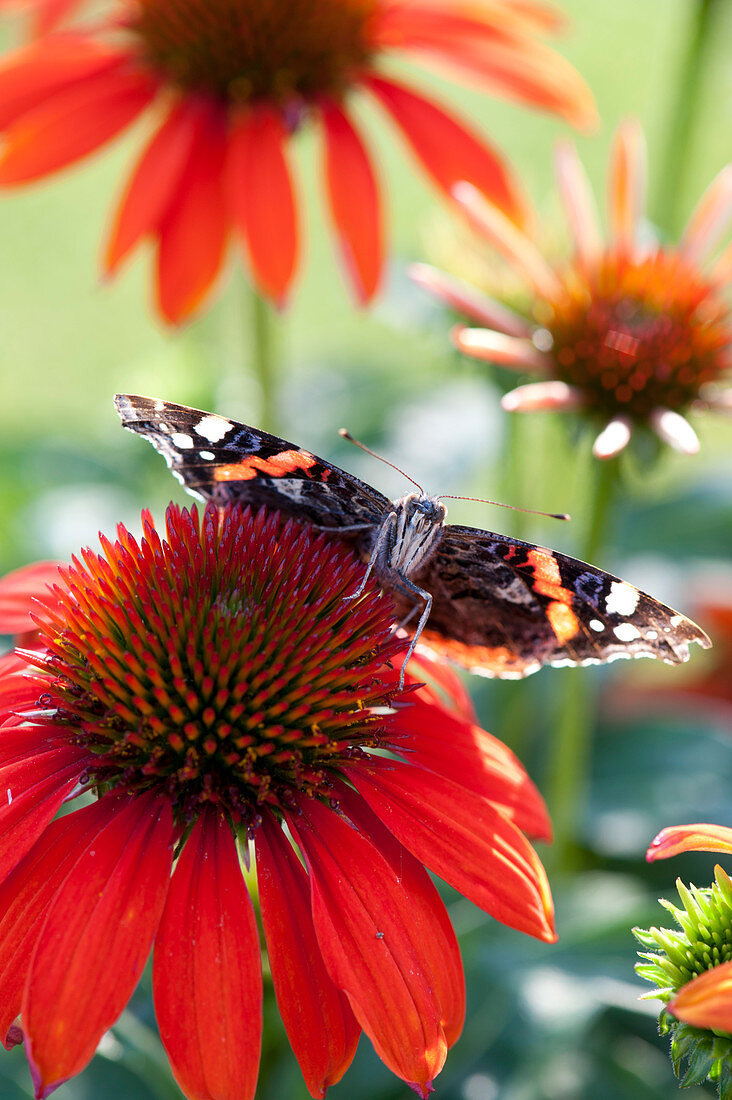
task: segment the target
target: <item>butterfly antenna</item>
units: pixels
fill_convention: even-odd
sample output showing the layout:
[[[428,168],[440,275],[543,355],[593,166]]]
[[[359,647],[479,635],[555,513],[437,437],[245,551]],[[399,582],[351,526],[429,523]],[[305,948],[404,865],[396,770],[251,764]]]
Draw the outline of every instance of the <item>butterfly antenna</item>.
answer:
[[[569,521],[572,517],[567,513],[550,513],[528,509],[517,506],[480,498],[478,498],[448,494],[442,494],[435,499],[454,499],[469,500],[519,511],[529,514],[565,521]]]
[[[403,470],[395,464],[377,453],[365,445],[354,438],[347,429],[341,428],[337,434],[351,442],[365,452],[394,469],[418,488],[420,492],[424,497],[424,490],[415,480]]]

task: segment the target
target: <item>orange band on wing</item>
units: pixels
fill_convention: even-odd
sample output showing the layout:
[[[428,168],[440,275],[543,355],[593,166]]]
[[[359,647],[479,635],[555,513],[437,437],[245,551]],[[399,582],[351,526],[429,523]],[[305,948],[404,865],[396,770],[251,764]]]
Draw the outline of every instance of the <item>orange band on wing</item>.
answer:
[[[578,619],[570,607],[565,602],[553,601],[546,607],[546,614],[553,632],[561,646],[578,633],[579,629]]]
[[[249,456],[239,462],[232,464],[214,467],[214,480],[219,482],[224,481],[244,481],[256,478],[259,472],[276,477],[282,476],[300,469],[306,470],[317,464],[317,460],[313,455],[303,451],[291,449],[274,455],[266,459],[256,455]]]
[[[528,561],[534,570],[534,591],[569,606],[573,601],[573,593],[562,585],[558,562],[549,554],[536,550],[530,550],[527,555]]]

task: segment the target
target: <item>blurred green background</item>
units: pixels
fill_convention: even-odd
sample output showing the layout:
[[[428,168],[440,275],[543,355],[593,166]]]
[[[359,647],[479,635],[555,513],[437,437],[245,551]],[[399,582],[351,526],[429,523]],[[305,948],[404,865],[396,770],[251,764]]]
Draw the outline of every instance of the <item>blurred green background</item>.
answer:
[[[524,685],[472,682],[483,725],[511,742],[540,784],[558,698],[567,676],[592,676],[601,692],[592,786],[580,839],[582,873],[555,883],[560,943],[552,949],[507,932],[465,901],[445,892],[464,952],[468,992],[467,1028],[436,1085],[442,1100],[666,1100],[678,1088],[656,1026],[657,1004],[637,1000],[646,987],[633,975],[632,925],[661,922],[658,894],[670,895],[676,873],[702,886],[712,878],[713,857],[700,855],[647,868],[644,847],[663,825],[700,819],[732,825],[732,703],[671,694],[701,674],[724,676],[722,638],[683,669],[650,666],[543,672]],[[261,399],[248,360],[250,295],[238,265],[231,263],[216,302],[184,331],[163,330],[149,308],[148,256],[138,255],[113,286],[101,286],[96,273],[107,216],[139,141],[139,129],[94,158],[46,184],[4,196],[0,202],[0,378],[0,569],[45,557],[64,557],[121,521],[136,529],[143,505],[160,515],[167,500],[185,498],[150,447],[120,430],[111,399],[115,391],[149,393],[257,423]],[[279,433],[350,468],[394,496],[404,490],[400,477],[337,439],[342,424],[395,460],[432,491],[487,495],[528,507],[573,512],[577,523],[563,526],[521,519],[521,534],[576,553],[590,467],[552,416],[531,417],[521,427],[526,463],[517,475],[500,462],[505,421],[487,371],[450,351],[447,317],[407,280],[406,264],[435,254],[453,223],[374,108],[361,107],[390,197],[392,260],[384,292],[368,313],[351,307],[324,223],[317,148],[307,132],[297,139],[297,163],[308,216],[306,262],[291,308],[282,318],[280,395],[277,422]],[[685,58],[702,0],[562,0],[572,27],[560,46],[593,87],[603,122],[598,134],[576,139],[600,199],[612,129],[629,113],[643,120],[649,143],[652,218],[672,195],[677,230],[712,177],[732,156],[732,3],[711,0],[715,23],[700,81],[693,132],[682,159],[667,164],[666,150]],[[692,460],[668,454],[651,470],[635,464],[601,564],[692,615],[703,615],[708,586],[732,603],[732,463],[729,422],[696,419],[703,452]],[[57,1091],[58,1099],[179,1097],[156,1040],[147,978],[87,1072]],[[551,170],[553,143],[568,129],[549,118],[457,88],[414,69],[412,77],[467,113],[511,159],[546,222],[563,234]],[[270,993],[259,1095],[263,1100],[306,1097]],[[334,1100],[412,1095],[378,1061],[365,1040],[344,1082],[330,1091]],[[451,519],[518,534],[516,517],[454,500]],[[0,1097],[32,1096],[22,1052],[0,1058]],[[6,48],[19,39],[20,26],[6,21],[1,35]],[[691,1099],[714,1094],[700,1085],[684,1094]]]

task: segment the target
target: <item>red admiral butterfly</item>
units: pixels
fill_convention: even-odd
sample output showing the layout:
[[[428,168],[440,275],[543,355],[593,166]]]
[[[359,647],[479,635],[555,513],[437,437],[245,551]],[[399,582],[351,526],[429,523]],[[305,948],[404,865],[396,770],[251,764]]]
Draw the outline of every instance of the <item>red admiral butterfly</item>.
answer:
[[[393,600],[404,624],[421,609],[407,658],[420,637],[433,649],[469,669],[488,676],[520,678],[547,664],[557,666],[606,662],[623,657],[656,657],[673,664],[688,660],[690,641],[709,649],[711,641],[693,622],[614,576],[566,555],[486,531],[445,523],[446,508],[439,499],[413,492],[393,501],[359,479],[303,449],[267,433],[214,414],[147,397],[119,394],[114,400],[124,427],[148,438],[186,489],[199,499],[224,504],[239,501],[255,508],[263,505],[352,541],[364,561]]]

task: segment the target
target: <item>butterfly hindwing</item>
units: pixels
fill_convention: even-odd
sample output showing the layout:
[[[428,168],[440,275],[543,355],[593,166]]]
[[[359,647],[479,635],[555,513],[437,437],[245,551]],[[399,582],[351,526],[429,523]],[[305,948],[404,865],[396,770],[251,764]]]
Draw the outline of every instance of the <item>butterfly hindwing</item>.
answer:
[[[144,436],[163,456],[172,472],[188,491],[200,499],[223,504],[239,501],[255,508],[262,506],[275,508],[292,517],[324,527],[341,527],[358,524],[376,524],[390,507],[389,499],[355,477],[299,447],[273,435],[226,418],[169,402],[135,395],[117,395],[114,402],[125,427]]]
[[[545,665],[602,663],[625,657],[648,656],[676,664],[689,658],[689,642],[698,642],[705,649],[712,643],[692,621],[613,575],[565,555],[493,533],[449,524],[432,558],[413,580],[432,593],[433,605],[423,640],[455,661],[480,673],[504,677],[522,677]]]

